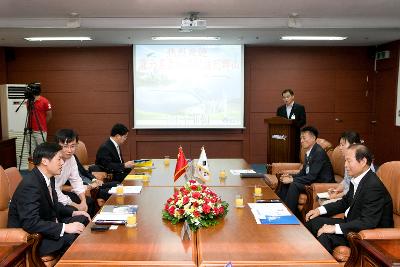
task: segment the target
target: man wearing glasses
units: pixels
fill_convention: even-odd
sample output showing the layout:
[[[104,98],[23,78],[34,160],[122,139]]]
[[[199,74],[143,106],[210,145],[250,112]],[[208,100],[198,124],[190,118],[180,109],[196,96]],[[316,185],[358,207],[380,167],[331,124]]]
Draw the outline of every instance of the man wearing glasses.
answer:
[[[108,173],[113,175],[113,181],[122,182],[125,177],[129,174],[134,165],[134,161],[128,161],[124,162],[122,155],[120,146],[127,140],[128,134],[128,129],[124,124],[117,123],[112,127],[110,137],[100,147],[97,152],[96,156],[96,160],[95,164],[100,166]]]
[[[83,183],[82,179],[79,174],[77,163],[74,156],[77,144],[77,133],[71,129],[61,129],[56,132],[55,140],[62,148],[61,152],[64,163],[61,174],[56,176],[56,182],[55,187],[58,197],[58,201],[65,205],[71,206],[78,210],[87,211],[91,217],[95,215],[95,205],[93,200],[85,195],[86,187]],[[66,190],[69,185],[65,185],[68,181],[70,185],[70,190]]]

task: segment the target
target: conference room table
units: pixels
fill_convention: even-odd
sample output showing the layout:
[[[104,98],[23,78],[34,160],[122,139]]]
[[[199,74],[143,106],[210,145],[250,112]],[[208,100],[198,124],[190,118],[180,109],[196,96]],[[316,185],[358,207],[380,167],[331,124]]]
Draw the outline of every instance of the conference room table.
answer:
[[[209,170],[211,175],[209,181],[205,181],[205,185],[210,186],[253,186],[257,185],[262,186],[268,186],[263,178],[242,178],[238,175],[233,175],[230,170],[247,170],[253,168],[243,159],[208,159]],[[184,175],[174,183],[174,172],[176,163],[176,159],[170,159],[170,165],[165,165],[163,159],[153,159],[153,168],[149,170],[135,169],[132,170],[131,174],[143,173],[150,175],[149,181],[143,182],[138,180],[124,181],[128,185],[160,186],[181,186],[188,180]],[[220,178],[219,173],[223,170],[227,176],[224,178]],[[194,161],[196,164],[197,160]]]
[[[232,262],[233,266],[339,266],[335,260],[306,229],[302,224],[296,225],[257,225],[247,203],[255,201],[254,188],[245,186],[211,187],[221,198],[229,203],[229,211],[226,217],[220,220],[219,225],[206,229],[202,229],[192,234],[191,240],[187,239],[181,240],[181,234],[182,224],[172,225],[168,220],[163,220],[161,212],[167,199],[174,193],[174,187],[168,186],[144,186],[140,194],[119,196],[112,195],[106,203],[110,205],[138,204],[137,227],[131,228],[121,225],[115,230],[110,230],[103,232],[91,232],[89,225],[63,256],[57,266],[225,266],[228,262]],[[278,198],[269,187],[262,187],[263,199]],[[243,194],[245,208],[235,208],[235,198],[236,194]]]

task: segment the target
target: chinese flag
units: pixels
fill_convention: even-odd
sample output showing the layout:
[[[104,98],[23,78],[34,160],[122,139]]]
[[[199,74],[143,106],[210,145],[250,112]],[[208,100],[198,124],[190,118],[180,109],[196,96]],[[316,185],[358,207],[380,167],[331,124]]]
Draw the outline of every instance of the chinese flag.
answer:
[[[174,182],[185,173],[187,165],[187,161],[183,152],[182,147],[179,147],[178,155],[177,157],[177,161],[174,174]]]

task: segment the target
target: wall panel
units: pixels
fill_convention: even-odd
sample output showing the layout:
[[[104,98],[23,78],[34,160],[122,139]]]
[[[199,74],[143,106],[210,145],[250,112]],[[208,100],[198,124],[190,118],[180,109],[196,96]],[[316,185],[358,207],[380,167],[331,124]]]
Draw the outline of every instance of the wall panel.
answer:
[[[122,149],[124,158],[157,158],[165,155],[176,156],[178,146],[182,145],[187,156],[191,158],[198,158],[201,146],[205,144],[208,157],[243,157],[250,162],[266,162],[266,131],[265,118],[274,116],[277,107],[282,104],[281,91],[286,88],[292,88],[296,94],[296,101],[305,105],[309,123],[319,128],[322,136],[335,144],[339,133],[348,127],[355,128],[369,137],[373,92],[371,82],[366,84],[365,77],[372,69],[371,51],[365,47],[270,47],[250,46],[245,48],[245,129],[233,130],[130,130],[128,142]],[[132,101],[133,94],[132,73],[132,46],[120,47],[64,48],[12,48],[14,57],[4,65],[0,59],[0,79],[5,78],[8,83],[26,83],[34,81],[41,81],[43,89],[43,94],[48,97],[54,106],[54,117],[49,126],[50,138],[59,127],[74,127],[87,145],[90,160],[94,161],[95,153],[99,145],[108,137],[111,126],[118,121],[132,127],[133,112]],[[334,120],[339,116],[346,119],[340,124]]]

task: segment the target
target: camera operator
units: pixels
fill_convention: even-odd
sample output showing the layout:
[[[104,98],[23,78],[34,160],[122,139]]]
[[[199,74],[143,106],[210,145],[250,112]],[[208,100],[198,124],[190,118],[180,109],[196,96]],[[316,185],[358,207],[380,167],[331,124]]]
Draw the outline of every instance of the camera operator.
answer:
[[[52,117],[52,108],[50,103],[48,99],[41,95],[41,87],[40,83],[30,83],[27,87],[25,92],[25,96],[28,101],[29,121],[29,125],[32,130],[32,152],[36,146],[46,141],[47,137],[47,124]]]

